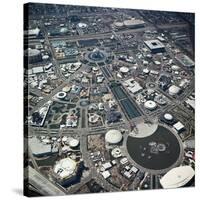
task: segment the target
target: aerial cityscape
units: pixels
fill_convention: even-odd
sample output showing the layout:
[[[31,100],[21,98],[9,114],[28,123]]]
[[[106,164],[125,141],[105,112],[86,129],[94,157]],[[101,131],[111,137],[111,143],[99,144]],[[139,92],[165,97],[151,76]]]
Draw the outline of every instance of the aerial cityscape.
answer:
[[[195,48],[194,34],[195,29],[194,13],[126,9],[68,5],[29,3],[24,5],[24,194],[31,197],[38,196],[54,196],[74,194],[132,191],[155,189],[165,189],[195,186]]]

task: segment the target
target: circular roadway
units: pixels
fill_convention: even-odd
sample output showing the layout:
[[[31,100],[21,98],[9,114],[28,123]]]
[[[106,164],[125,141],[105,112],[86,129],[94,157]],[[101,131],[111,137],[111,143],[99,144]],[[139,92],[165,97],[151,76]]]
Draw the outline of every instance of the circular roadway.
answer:
[[[183,155],[183,149],[182,142],[179,136],[171,130],[165,126],[159,125],[155,132],[149,136],[145,137],[134,137],[130,135],[126,138],[125,144],[129,159],[131,159],[135,166],[139,168],[144,171],[147,171],[153,174],[159,174],[167,172],[167,171],[176,166],[181,162]]]

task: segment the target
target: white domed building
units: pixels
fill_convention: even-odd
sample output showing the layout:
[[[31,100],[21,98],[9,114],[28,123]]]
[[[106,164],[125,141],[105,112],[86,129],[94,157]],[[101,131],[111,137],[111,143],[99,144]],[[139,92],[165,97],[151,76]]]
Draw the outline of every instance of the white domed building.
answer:
[[[87,24],[85,23],[80,22],[80,23],[77,24],[77,27],[83,29],[87,28]]]
[[[124,66],[120,68],[120,72],[123,74],[127,74],[129,72],[129,68]]]
[[[175,96],[175,95],[179,94],[180,90],[181,90],[178,86],[174,85],[173,85],[169,87],[169,93],[171,96]]]
[[[28,62],[31,63],[36,63],[42,61],[42,56],[40,50],[29,48],[25,51],[25,56],[29,57],[28,58]]]
[[[172,188],[177,188],[181,187],[185,185],[194,177],[195,173],[192,167],[190,166],[181,166],[172,169],[163,176],[160,180],[160,182],[163,188],[167,189]]]
[[[145,102],[144,105],[145,108],[152,111],[153,110],[157,108],[157,106],[156,102],[152,101],[153,100],[149,100]]]
[[[79,140],[77,139],[72,138],[69,142],[69,146],[72,148],[74,148],[78,147],[79,143]]]
[[[164,115],[164,119],[168,121],[172,121],[173,120],[173,116],[169,113],[165,113]]]
[[[60,160],[59,160],[55,165],[53,169],[53,174],[54,176],[61,185],[65,185],[76,179],[77,177],[78,163],[72,159],[70,158],[65,158]]]
[[[105,138],[106,142],[110,144],[118,144],[120,141],[121,143],[121,141],[123,137],[120,131],[119,130],[115,130],[114,129],[110,130],[106,133]]]
[[[66,97],[66,93],[64,92],[59,92],[56,94],[56,98],[59,99],[64,99]]]

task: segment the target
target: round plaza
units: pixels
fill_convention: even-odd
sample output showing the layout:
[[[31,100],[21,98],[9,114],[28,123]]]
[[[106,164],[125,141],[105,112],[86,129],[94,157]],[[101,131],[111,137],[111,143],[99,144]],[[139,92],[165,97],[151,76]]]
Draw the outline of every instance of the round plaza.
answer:
[[[151,134],[145,137],[141,137],[130,135],[127,136],[125,143],[126,148],[129,159],[133,162],[134,165],[144,171],[147,171],[153,174],[159,174],[164,173],[176,166],[179,165],[182,160],[183,154],[183,149],[182,142],[180,138],[174,131],[167,127],[162,125],[158,125],[157,129]]]

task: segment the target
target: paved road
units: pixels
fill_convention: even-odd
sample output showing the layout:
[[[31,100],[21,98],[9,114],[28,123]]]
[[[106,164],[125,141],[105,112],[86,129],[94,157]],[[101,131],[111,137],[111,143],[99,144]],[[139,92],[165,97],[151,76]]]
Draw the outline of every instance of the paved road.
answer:
[[[42,195],[49,196],[55,196],[66,195],[67,193],[60,187],[56,185],[51,182],[45,177],[40,173],[34,169],[30,166],[28,168],[28,172],[29,176],[28,178],[28,182],[36,188]]]

